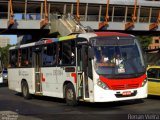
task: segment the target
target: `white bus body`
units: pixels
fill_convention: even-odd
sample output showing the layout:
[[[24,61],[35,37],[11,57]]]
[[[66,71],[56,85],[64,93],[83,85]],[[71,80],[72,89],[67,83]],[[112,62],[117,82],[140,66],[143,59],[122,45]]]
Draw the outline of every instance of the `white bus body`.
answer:
[[[12,62],[12,58],[11,58],[14,53],[18,55],[17,59],[23,59],[23,53],[26,54],[25,50],[20,49],[31,47],[29,49],[32,47],[31,51],[27,55],[29,60],[31,54],[31,59],[32,65],[28,67],[23,66],[22,67],[17,65],[16,67],[11,66],[8,70],[8,77],[9,89],[19,92],[22,92],[25,98],[29,98],[31,94],[44,96],[48,96],[62,98],[66,98],[67,103],[70,105],[75,105],[77,102],[79,100],[91,102],[101,102],[118,101],[136,99],[147,98],[147,82],[146,78],[145,69],[143,70],[144,65],[142,55],[138,45],[136,48],[138,52],[139,58],[134,60],[141,63],[135,63],[133,59],[132,63],[127,61],[127,64],[123,64],[124,66],[120,68],[113,67],[112,65],[108,67],[108,64],[96,63],[95,55],[91,52],[85,52],[85,49],[89,50],[90,46],[86,42],[90,41],[90,38],[96,38],[97,36],[103,37],[110,37],[116,36],[115,38],[119,39],[124,38],[129,36],[135,40],[134,37],[126,34],[114,33],[110,33],[106,32],[104,33],[89,33],[76,35],[72,35],[69,37],[64,38],[59,38],[59,42],[55,37],[54,41],[52,38],[44,40],[33,43],[22,45],[18,48],[14,47],[10,48],[10,65]],[[62,42],[62,51],[58,50],[60,53],[53,53],[59,56],[55,58],[60,58],[61,53],[63,53],[61,59],[65,58],[65,64],[60,66],[60,60],[56,59],[56,65],[48,65],[43,61],[45,61],[43,53],[47,53],[49,56],[52,52],[51,51],[52,46],[46,46],[55,42],[56,44]],[[75,40],[79,38],[80,40],[76,44],[74,51],[75,51],[75,64],[71,65],[70,58],[66,63],[66,58],[63,50],[65,49],[72,50],[67,45],[63,45],[63,41],[69,41],[73,39]],[[96,49],[102,44],[95,41],[90,43],[93,48]],[[126,48],[129,52],[131,50],[121,45],[126,43],[119,43],[123,48],[120,51],[126,51]],[[113,77],[107,70],[111,69],[115,71]],[[22,56],[19,56],[19,54],[13,50],[21,51]],[[109,47],[113,45],[115,49],[118,46],[113,43]],[[137,72],[135,75],[126,73],[129,71],[130,73]],[[108,50],[107,42],[101,42],[107,45],[106,50]],[[129,64],[135,64],[136,68]],[[70,65],[65,65],[68,61]],[[22,64],[23,60],[18,61]],[[116,73],[117,70],[122,72]],[[110,47],[109,50],[113,50]],[[92,56],[90,59],[90,53]],[[87,55],[87,59],[84,58]],[[132,43],[127,43],[128,45]],[[28,88],[28,93],[26,92]],[[82,50],[84,47],[84,51]],[[98,67],[94,66],[97,65]],[[87,63],[84,62],[87,61]]]

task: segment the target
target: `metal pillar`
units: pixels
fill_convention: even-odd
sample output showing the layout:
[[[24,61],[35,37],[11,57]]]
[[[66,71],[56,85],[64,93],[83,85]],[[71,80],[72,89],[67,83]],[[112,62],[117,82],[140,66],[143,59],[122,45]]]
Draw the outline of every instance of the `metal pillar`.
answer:
[[[137,22],[139,23],[141,11],[141,6],[139,5],[138,9],[137,18]]]
[[[63,12],[64,16],[66,14],[66,10],[67,6],[68,5],[64,4]]]
[[[152,8],[150,8],[149,15],[149,21],[148,21],[150,24],[151,20],[152,12]]]
[[[71,14],[73,15],[74,6],[75,5],[71,4]]]
[[[24,18],[25,16],[24,20],[28,20],[26,19],[27,17],[27,0],[25,0],[25,7]]]
[[[100,5],[99,8],[99,23],[101,20],[101,15],[102,9],[102,5]]]
[[[43,3],[41,3],[41,19],[43,19]]]
[[[128,12],[128,6],[126,6],[125,11],[125,18],[124,22],[127,22],[127,20],[128,14],[127,16]]]
[[[87,21],[88,11],[88,3],[86,4],[85,15],[85,21]]]
[[[113,6],[112,11],[112,20],[111,20],[113,23],[114,19],[115,6]]]

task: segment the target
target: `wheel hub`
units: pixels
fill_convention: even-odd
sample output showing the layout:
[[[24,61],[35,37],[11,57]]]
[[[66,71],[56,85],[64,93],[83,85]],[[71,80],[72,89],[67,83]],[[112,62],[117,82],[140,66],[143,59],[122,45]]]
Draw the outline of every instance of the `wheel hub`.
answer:
[[[69,100],[73,100],[73,93],[72,89],[68,89],[67,94],[67,99]]]

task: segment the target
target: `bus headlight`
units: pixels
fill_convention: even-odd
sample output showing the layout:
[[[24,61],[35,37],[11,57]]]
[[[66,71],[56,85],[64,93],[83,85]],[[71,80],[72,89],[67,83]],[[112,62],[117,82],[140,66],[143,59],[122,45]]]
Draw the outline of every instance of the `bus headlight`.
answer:
[[[107,85],[103,82],[98,79],[97,85],[105,90],[108,90],[109,89]]]
[[[147,77],[142,83],[142,87],[144,87],[147,82]]]

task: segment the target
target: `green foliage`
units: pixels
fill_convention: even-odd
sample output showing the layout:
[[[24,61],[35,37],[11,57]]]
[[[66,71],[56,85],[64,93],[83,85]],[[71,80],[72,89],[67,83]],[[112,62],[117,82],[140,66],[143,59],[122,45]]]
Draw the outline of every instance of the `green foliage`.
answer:
[[[149,44],[151,44],[152,40],[152,37],[150,36],[138,36],[138,39],[141,45],[142,49],[144,49],[144,50],[148,48]]]
[[[8,66],[8,60],[9,52],[9,48],[13,45],[7,45],[6,47],[2,47],[2,49],[0,46],[0,53],[1,57],[0,55],[1,63],[1,67],[0,65],[1,68],[0,69],[5,68],[9,67]]]

